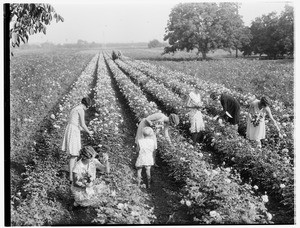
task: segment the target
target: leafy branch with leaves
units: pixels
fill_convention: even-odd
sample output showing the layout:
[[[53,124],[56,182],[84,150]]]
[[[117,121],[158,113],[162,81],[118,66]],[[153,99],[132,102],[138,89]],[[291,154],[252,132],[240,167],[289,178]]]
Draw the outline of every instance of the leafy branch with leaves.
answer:
[[[46,26],[51,24],[50,23],[54,18],[57,22],[61,21],[65,21],[63,17],[56,13],[55,9],[49,4],[19,4],[13,3],[15,4],[10,4],[10,17],[9,21],[10,25],[9,35],[10,39],[10,44],[13,48],[17,46],[19,47],[21,42],[26,43],[29,39],[29,35],[31,35],[42,32],[46,35]]]

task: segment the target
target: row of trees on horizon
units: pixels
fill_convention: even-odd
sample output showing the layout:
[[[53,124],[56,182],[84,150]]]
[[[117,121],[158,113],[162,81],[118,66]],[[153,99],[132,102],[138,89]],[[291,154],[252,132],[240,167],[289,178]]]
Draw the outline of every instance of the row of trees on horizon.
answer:
[[[7,20],[7,12],[9,12],[10,38],[10,43],[12,47],[20,46],[21,41],[26,44],[21,48],[51,48],[55,46],[62,47],[82,47],[86,48],[111,47],[125,46],[126,47],[148,46],[148,48],[164,47],[164,54],[179,51],[192,51],[197,50],[198,55],[202,54],[202,58],[205,59],[208,52],[218,49],[231,50],[236,50],[236,58],[239,50],[244,56],[253,54],[257,55],[266,55],[270,58],[276,59],[277,57],[286,55],[293,56],[294,52],[294,8],[287,4],[279,16],[274,12],[258,17],[252,22],[250,26],[245,26],[242,17],[239,13],[240,3],[227,2],[215,3],[203,2],[205,3],[181,3],[175,6],[171,11],[163,39],[165,42],[159,42],[156,38],[147,43],[107,44],[103,44],[78,40],[77,43],[55,44],[48,42],[37,45],[33,44],[29,45],[28,40],[30,35],[40,32],[46,33],[46,25],[49,25],[51,20],[56,19],[56,22],[64,21],[63,17],[56,13],[53,7],[48,4],[10,4],[4,6],[4,19]]]

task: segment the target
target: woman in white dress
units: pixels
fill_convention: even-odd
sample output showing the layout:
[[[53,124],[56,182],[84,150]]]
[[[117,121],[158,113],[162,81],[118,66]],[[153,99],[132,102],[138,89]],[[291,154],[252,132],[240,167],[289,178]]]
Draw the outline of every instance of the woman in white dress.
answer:
[[[86,97],[84,97],[81,102],[82,103],[78,105],[72,109],[70,113],[67,127],[66,127],[62,145],[62,150],[67,152],[70,156],[69,167],[70,179],[71,183],[73,181],[73,177],[72,173],[75,162],[76,161],[78,156],[79,156],[79,152],[81,148],[81,136],[80,132],[82,129],[90,135],[94,133],[88,129],[85,123],[85,110],[91,106],[92,102],[90,98]]]
[[[190,125],[191,123],[190,129],[189,129],[192,136],[192,138],[194,145],[198,142],[201,136],[201,132],[205,130],[205,126],[202,115],[201,111],[202,105],[201,97],[199,91],[196,89],[193,90],[195,91],[190,92],[188,97],[187,102],[186,108],[191,109],[188,114],[189,115]]]
[[[257,141],[258,147],[261,147],[261,139],[265,139],[266,135],[265,120],[266,113],[268,115],[273,122],[278,131],[280,139],[282,136],[280,132],[280,129],[277,123],[273,117],[269,106],[270,104],[269,100],[265,97],[263,97],[259,100],[257,99],[251,102],[249,110],[247,120],[247,132],[246,134],[248,139]]]
[[[110,165],[108,159],[108,154],[103,152],[103,160],[105,164],[101,164],[99,160],[95,158],[96,153],[94,149],[90,146],[85,146],[87,147],[82,148],[80,152],[80,156],[78,161],[76,162],[72,173],[74,182],[71,187],[71,190],[74,197],[75,203],[74,201],[74,206],[89,206],[97,202],[97,195],[108,191],[108,187],[106,186],[104,182],[97,183],[96,178],[96,168],[103,172],[110,173]]]

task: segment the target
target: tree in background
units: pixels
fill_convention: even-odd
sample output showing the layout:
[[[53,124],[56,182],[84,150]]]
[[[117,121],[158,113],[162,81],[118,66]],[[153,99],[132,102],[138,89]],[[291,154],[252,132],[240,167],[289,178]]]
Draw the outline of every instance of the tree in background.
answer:
[[[79,39],[77,42],[77,46],[81,47],[88,46],[88,42],[84,40]]]
[[[206,54],[210,51],[219,48],[237,48],[241,46],[241,34],[243,34],[243,41],[246,42],[245,38],[249,33],[243,25],[242,17],[238,14],[238,10],[239,5],[235,3],[220,3],[219,5],[216,3],[209,3],[189,3],[179,4],[174,7],[169,15],[169,19],[164,40],[168,40],[170,46],[165,47],[164,53],[174,52],[178,50],[183,50],[190,51],[194,49],[198,50],[198,54],[202,53],[203,59],[206,59]]]
[[[251,32],[249,28],[244,26],[244,23],[241,17],[238,12],[239,9],[241,4],[239,3],[225,2],[219,4],[219,9],[218,13],[220,18],[220,22],[221,22],[223,26],[224,34],[222,42],[225,48],[229,48],[229,50],[234,49],[236,52],[235,56],[238,57],[238,50],[242,48],[243,45],[246,45],[250,43],[251,39]]]
[[[162,47],[161,46],[163,45],[156,39],[151,40],[148,44],[148,48]]]
[[[261,55],[266,54],[268,58],[275,59],[279,56],[288,55],[293,56],[294,50],[294,21],[293,6],[286,5],[284,10],[279,17],[275,12],[274,12],[256,18],[252,23],[250,27],[252,37],[250,45],[244,45],[242,49],[248,53],[250,50],[255,54]]]
[[[15,4],[10,4],[10,32],[9,30],[10,43],[13,48],[20,45],[21,41],[24,43],[28,42],[29,36],[36,33],[42,32],[46,35],[46,25],[49,25],[53,18],[56,19],[56,22],[62,21],[63,23],[64,19],[60,15],[56,13],[53,7],[49,4],[17,4],[13,3]]]
[[[251,41],[254,54],[260,54],[258,55],[266,54],[267,56],[275,58],[276,56],[279,51],[280,46],[277,42],[279,38],[277,34],[276,33],[278,18],[275,12],[273,12],[266,15],[264,15],[261,17],[256,18],[252,23],[251,28],[251,32],[253,36],[252,43]]]
[[[279,18],[278,25],[278,33],[280,38],[280,42],[281,42],[284,48],[286,54],[293,56],[294,52],[294,11],[292,6],[287,5],[286,4],[285,9],[281,14]]]

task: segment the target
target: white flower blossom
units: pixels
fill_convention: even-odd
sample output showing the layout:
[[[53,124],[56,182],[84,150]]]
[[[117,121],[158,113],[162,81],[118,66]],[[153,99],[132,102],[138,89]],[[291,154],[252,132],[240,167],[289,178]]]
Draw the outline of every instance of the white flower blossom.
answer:
[[[267,203],[269,201],[268,196],[269,195],[263,195],[262,198],[263,202]]]
[[[230,183],[231,183],[231,180],[227,178],[226,177],[225,182]]]
[[[207,170],[205,168],[204,172],[205,172],[209,177],[211,173]]]
[[[272,220],[272,214],[268,213],[266,214],[267,216],[267,218],[269,221]]]
[[[209,213],[211,217],[215,217],[219,215],[218,214],[216,211],[210,211]]]
[[[191,202],[188,200],[185,202],[188,207],[192,206],[191,205]]]
[[[285,184],[280,184],[280,188],[285,188],[286,187]]]
[[[231,170],[228,166],[225,170],[226,172],[230,172]]]
[[[216,170],[212,170],[212,174],[215,175],[219,174],[218,173],[218,171]]]
[[[131,214],[133,216],[139,216],[139,213],[135,211],[132,211]]]
[[[115,197],[116,195],[116,191],[114,190],[111,191],[111,196]]]
[[[121,210],[122,209],[124,208],[124,204],[120,203],[117,205],[117,208]]]

